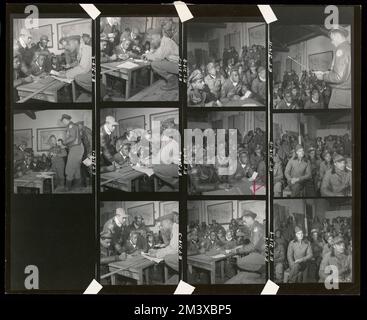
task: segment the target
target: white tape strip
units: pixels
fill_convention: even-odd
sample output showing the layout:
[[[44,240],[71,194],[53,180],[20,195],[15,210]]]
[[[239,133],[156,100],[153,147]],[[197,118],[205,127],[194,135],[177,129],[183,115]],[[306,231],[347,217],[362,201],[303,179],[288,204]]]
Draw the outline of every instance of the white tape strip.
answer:
[[[180,281],[174,293],[176,295],[180,294],[185,295],[191,295],[192,293],[195,289],[195,287],[181,280]]]
[[[83,294],[98,294],[98,292],[104,287],[101,284],[94,279],[92,281],[84,292]]]
[[[188,7],[185,2],[179,1],[174,1],[173,3],[176,9],[180,19],[182,23],[189,20],[193,18],[193,16],[190,11]]]
[[[94,21],[101,13],[95,6],[94,4],[79,4],[87,13]]]
[[[277,284],[270,280],[268,280],[263,289],[261,293],[261,295],[276,295],[279,289],[279,286]]]
[[[264,18],[267,24],[269,24],[273,22],[278,20],[273,11],[270,5],[258,5],[258,7]]]

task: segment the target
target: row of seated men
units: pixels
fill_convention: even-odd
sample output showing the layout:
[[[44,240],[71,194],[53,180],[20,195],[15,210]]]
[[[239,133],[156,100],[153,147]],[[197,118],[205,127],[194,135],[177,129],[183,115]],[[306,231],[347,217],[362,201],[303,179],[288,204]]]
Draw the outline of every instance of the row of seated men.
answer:
[[[177,130],[178,127],[173,118],[166,119],[161,124],[161,146],[160,150],[156,156],[160,160],[159,164],[153,164],[152,155],[152,135],[150,131],[144,131],[141,135],[136,133],[133,129],[126,131],[120,138],[112,138],[111,135],[119,124],[113,116],[107,116],[105,122],[100,128],[101,168],[102,173],[116,170],[128,166],[133,166],[137,165],[152,168],[156,177],[159,177],[163,190],[174,190],[178,188],[178,184],[179,178],[178,173],[179,151],[179,145],[176,141],[174,136],[168,136],[162,133],[171,130]]]
[[[100,253],[101,275],[108,273],[108,264],[117,261],[124,261],[132,257],[141,255],[142,252],[146,253],[151,256],[156,258],[163,259],[168,266],[178,273],[178,213],[174,212],[162,216],[156,221],[160,223],[158,233],[153,233],[149,228],[145,226],[143,217],[139,215],[135,216],[133,222],[129,225],[129,217],[123,208],[117,208],[114,216],[105,222],[100,237]]]
[[[221,174],[220,169],[225,169],[229,167],[229,162],[220,159],[219,155],[217,154],[215,164],[208,163],[208,151],[203,147],[203,164],[196,164],[194,159],[194,163],[189,165],[189,194],[201,194],[204,192],[219,190],[223,190],[223,192],[235,186],[239,187],[241,191],[241,194],[251,194],[251,186],[257,185],[257,187],[266,185],[266,167],[262,144],[257,144],[255,148],[251,143],[239,143],[235,151],[237,156],[237,162],[235,170],[231,173],[227,174],[223,170]],[[225,150],[226,146],[218,146],[217,151],[221,149]]]
[[[352,247],[351,220],[347,218],[338,217],[331,220],[325,219],[322,224],[313,228],[307,237],[302,228],[298,226],[294,227],[294,222],[283,226],[275,231],[274,264],[275,270],[274,274],[277,282],[324,282],[327,277],[333,271],[327,267],[334,266],[338,269],[338,280],[341,282],[352,282]]]
[[[13,60],[13,77],[14,97],[16,102],[19,98],[16,88],[20,85],[33,82],[49,74],[52,70],[58,72],[60,77],[74,79],[77,84],[87,92],[91,93],[92,89],[91,70],[92,57],[91,38],[89,34],[83,34],[82,36],[74,35],[62,38],[59,41],[63,51],[60,55],[56,55],[48,50],[48,44],[49,40],[47,35],[41,35],[39,42],[35,44],[28,29],[22,28],[18,39],[14,41]]]
[[[190,222],[187,239],[187,255],[189,256],[202,254],[207,255],[215,255],[221,252],[234,254],[226,259],[225,264],[225,279],[226,283],[261,283],[265,281],[264,236],[264,225],[256,220],[257,214],[249,210],[242,211],[242,217],[237,220],[232,219],[227,230],[221,225],[213,220],[211,225],[207,226],[205,222],[201,223],[195,222]],[[204,283],[208,281],[206,274],[197,269],[193,269],[189,274],[189,283]]]
[[[106,21],[102,23],[101,28],[100,40],[101,46],[101,63],[125,60],[130,58],[135,59],[145,59],[151,62],[151,66],[154,71],[167,82],[160,89],[169,91],[178,89],[178,66],[179,58],[178,25],[172,19],[168,19],[163,22],[160,28],[150,29],[145,33],[141,33],[138,28],[127,28],[121,33],[118,18],[106,18]]]
[[[294,70],[289,71],[291,72],[285,72],[282,82],[274,84],[273,103],[273,107],[276,109],[327,109],[328,107],[331,95],[331,88],[322,80],[318,80],[314,73],[303,71],[300,80]]]
[[[304,196],[314,197],[315,196],[350,196],[352,192],[352,183],[351,160],[341,147],[341,150],[330,149],[325,145],[323,149],[317,149],[313,146],[309,147],[306,154],[303,146],[298,144],[293,150],[286,151],[286,144],[277,150],[274,157],[274,168],[273,172],[274,182],[274,196],[280,197],[285,196],[297,197]],[[337,153],[337,151],[342,152],[344,153]]]
[[[188,104],[192,106],[207,107],[219,107],[227,105],[231,105],[231,101],[239,101],[251,98],[257,101],[261,104],[265,104],[266,100],[266,71],[264,66],[258,66],[255,61],[252,61],[248,70],[245,70],[243,64],[229,65],[224,69],[219,62],[209,62],[206,66],[206,70],[196,69],[189,73],[187,94],[188,98]]]

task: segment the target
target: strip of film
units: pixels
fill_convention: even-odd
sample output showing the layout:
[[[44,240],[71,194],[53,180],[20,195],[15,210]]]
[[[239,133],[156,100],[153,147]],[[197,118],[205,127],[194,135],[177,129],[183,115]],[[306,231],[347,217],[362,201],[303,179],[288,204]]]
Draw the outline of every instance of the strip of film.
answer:
[[[149,4],[141,5],[95,4],[100,13],[92,17],[78,4],[68,4],[62,7],[44,3],[34,6],[31,17],[24,4],[7,4],[7,59],[6,63],[7,161],[6,264],[6,292],[13,293],[43,292],[82,293],[95,278],[102,286],[100,293],[131,294],[173,294],[181,279],[193,286],[195,294],[260,294],[269,279],[279,285],[278,294],[358,294],[360,279],[360,162],[361,50],[361,25],[360,8],[355,6],[307,6],[293,5],[271,6],[277,20],[269,24],[256,5],[189,5],[192,18],[182,23],[174,5]]]

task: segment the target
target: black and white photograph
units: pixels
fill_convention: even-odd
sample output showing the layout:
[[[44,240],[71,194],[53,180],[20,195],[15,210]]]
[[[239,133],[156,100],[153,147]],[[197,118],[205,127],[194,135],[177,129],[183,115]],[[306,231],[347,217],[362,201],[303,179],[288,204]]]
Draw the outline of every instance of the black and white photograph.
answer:
[[[211,201],[188,201],[187,206],[188,221],[187,240],[187,262],[188,268],[187,275],[189,284],[246,284],[265,283],[265,244],[264,240],[265,230],[265,201],[209,200]]]
[[[274,275],[277,283],[323,283],[331,274],[335,276],[334,280],[340,283],[352,282],[353,278],[352,233],[352,199],[295,199],[275,200],[273,205],[274,217],[273,223],[275,232],[274,251]]]
[[[27,28],[26,19],[13,19],[13,102],[20,103],[38,103],[42,101],[54,103],[87,103],[92,101],[92,28],[91,19],[69,18],[37,18],[38,27]]]
[[[102,285],[177,285],[179,280],[178,244],[179,240],[179,203],[175,201],[105,201],[100,203],[100,280]]]
[[[102,81],[101,86],[101,101],[178,101],[179,47],[179,20],[175,17],[102,17],[100,21],[100,57]]]
[[[187,54],[188,76],[187,92],[188,106],[199,107],[217,107],[236,106],[240,107],[255,106],[264,106],[266,102],[267,91],[266,80],[266,50],[265,45],[266,37],[265,24],[261,22],[222,22],[217,20],[212,22],[189,22],[187,28]]]
[[[351,25],[340,25],[328,30],[322,25],[277,25],[271,28],[271,37],[273,45],[273,108],[278,109],[327,109],[352,108],[351,87],[352,72],[351,39]]]
[[[193,112],[188,115],[188,130],[185,136],[186,160],[188,167],[188,194],[193,195],[266,195],[266,155],[265,112],[255,111],[211,111],[209,112]]]
[[[335,111],[332,113],[328,112],[310,113],[283,113],[273,114],[273,137],[275,144],[273,177],[274,197],[343,197],[352,195],[352,121],[350,112],[342,111]]]
[[[93,142],[92,135],[92,112],[87,110],[44,110],[40,111],[26,110],[16,110],[13,119],[14,128],[13,137],[13,175],[14,193],[19,194],[88,193],[92,193],[92,146]]]
[[[180,145],[179,120],[179,110],[175,108],[107,108],[100,111],[100,187],[102,192],[118,191],[123,192],[179,192],[179,166],[181,149]]]

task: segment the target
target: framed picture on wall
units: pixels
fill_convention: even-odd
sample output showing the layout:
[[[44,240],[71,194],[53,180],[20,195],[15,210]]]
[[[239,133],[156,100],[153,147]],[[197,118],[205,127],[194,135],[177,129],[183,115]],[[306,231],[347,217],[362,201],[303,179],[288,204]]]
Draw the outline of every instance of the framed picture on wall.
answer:
[[[37,28],[30,29],[30,32],[32,36],[32,40],[36,43],[37,43],[40,41],[40,37],[44,35],[46,35],[47,36],[49,41],[47,45],[48,48],[52,48],[54,44],[53,43],[53,35],[52,24],[48,24],[46,25],[40,26]],[[40,19],[41,23],[43,19]]]
[[[207,205],[207,211],[208,221],[209,225],[214,219],[217,223],[222,224],[228,224],[231,220],[233,217],[233,204],[232,200],[227,202],[217,203],[215,204]]]
[[[160,215],[158,216],[163,216],[167,214],[174,212],[172,211],[179,212],[179,205],[178,201],[165,201],[160,203]]]
[[[150,116],[150,128],[152,131],[153,127],[153,121],[158,121],[162,124],[163,121],[173,118],[174,122],[177,126],[178,129],[179,119],[179,111],[177,110],[172,110],[174,111],[163,112],[152,114]],[[154,125],[156,125],[155,123]]]
[[[333,59],[333,51],[325,51],[327,52],[323,52],[315,54],[311,54],[308,56],[309,62],[309,69],[312,70],[316,70],[325,71],[330,70]]]
[[[18,130],[14,130],[13,143],[17,146],[18,146],[25,143],[26,144],[26,148],[33,148],[33,133],[32,129],[20,129]]]
[[[145,129],[145,116],[143,115],[139,116],[131,117],[127,118],[118,120],[119,126],[119,133],[121,137],[128,129]]]
[[[262,24],[260,25],[248,28],[249,42],[249,44],[250,46],[255,45],[260,45],[265,46],[265,24]]]
[[[154,212],[154,204],[153,202],[141,205],[132,207],[127,209],[127,214],[133,219],[134,217],[139,215],[143,217],[144,222],[146,226],[153,226],[155,225]]]
[[[61,139],[65,140],[67,128],[63,127],[57,127],[53,128],[43,128],[37,129],[37,151],[40,152],[48,151],[50,148],[49,140],[52,135],[53,135],[57,138],[55,139]]]
[[[66,22],[58,23],[57,26],[57,33],[58,49],[61,50],[62,48],[59,42],[61,38],[70,36],[74,35],[78,35],[80,36],[85,33],[90,35],[91,37],[92,35],[92,30],[91,19],[82,19],[74,20],[66,19]]]

